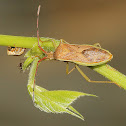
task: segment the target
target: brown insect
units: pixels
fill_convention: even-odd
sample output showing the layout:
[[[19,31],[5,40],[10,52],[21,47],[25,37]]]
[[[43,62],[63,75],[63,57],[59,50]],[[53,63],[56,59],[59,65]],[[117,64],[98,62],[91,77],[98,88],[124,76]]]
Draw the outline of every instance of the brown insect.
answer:
[[[38,24],[39,18],[40,6],[38,7],[37,18],[37,30],[38,46],[46,55],[46,56],[39,60],[37,66],[36,71],[37,73],[38,64],[43,60],[47,59],[54,60],[65,61],[67,62],[66,73],[68,74],[72,72],[76,67],[77,69],[80,73],[88,82],[103,83],[114,83],[110,81],[93,81],[88,78],[78,66],[78,65],[89,66],[93,66],[100,65],[106,63],[112,59],[113,57],[113,56],[108,50],[102,49],[100,45],[97,43],[93,45],[84,45],[70,44],[66,42],[61,39],[58,47],[55,46],[55,42],[53,40],[52,42],[55,48],[55,51],[53,52],[47,52],[40,46],[39,41],[41,41],[42,42],[39,37],[39,31]],[[75,63],[75,67],[69,71],[69,66],[68,62],[70,62]],[[34,82],[33,89],[33,102],[34,100],[34,92],[35,84]]]
[[[93,66],[100,65],[106,63],[112,59],[113,57],[113,56],[108,50],[102,49],[98,43],[97,43],[94,45],[81,45],[73,44],[69,44],[66,42],[64,42],[61,38],[61,41],[59,45],[56,49],[55,52],[46,53],[47,55],[47,56],[39,60],[41,61],[45,59],[64,61],[66,61],[67,62],[66,73],[68,74],[72,72],[76,67],[77,69],[80,73],[88,82],[105,83],[112,83],[114,82],[108,81],[93,81],[88,78],[82,71],[78,66],[78,65],[89,66]],[[68,62],[69,62],[75,63],[75,67],[69,71],[69,66]]]

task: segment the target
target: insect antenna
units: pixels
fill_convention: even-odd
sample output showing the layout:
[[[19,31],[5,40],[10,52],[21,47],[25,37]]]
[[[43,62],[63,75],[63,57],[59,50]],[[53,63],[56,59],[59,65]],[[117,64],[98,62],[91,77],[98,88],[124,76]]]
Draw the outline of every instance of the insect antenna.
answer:
[[[41,5],[38,6],[37,17],[37,36],[38,42],[38,46],[46,55],[47,52],[43,49],[42,48],[39,43],[40,38],[39,35],[39,26],[38,28],[39,21],[39,17],[40,9]],[[42,41],[41,40],[41,42],[42,42]]]
[[[42,42],[39,37],[39,26],[38,28],[39,21],[39,17],[40,9],[41,5],[38,6],[37,17],[37,33],[38,47],[46,54],[48,53],[43,49],[42,48],[39,43],[39,40]],[[43,60],[47,58],[46,56],[42,58],[38,61],[36,69],[35,77],[36,77],[38,66],[39,63]],[[35,98],[34,92],[35,86],[35,79],[34,79],[33,92],[33,102],[35,102],[34,98]]]

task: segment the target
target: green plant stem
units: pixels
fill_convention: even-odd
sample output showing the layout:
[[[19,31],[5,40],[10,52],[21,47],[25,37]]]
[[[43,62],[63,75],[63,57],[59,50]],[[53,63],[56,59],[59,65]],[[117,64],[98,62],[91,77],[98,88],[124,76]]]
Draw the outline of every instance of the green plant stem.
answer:
[[[0,35],[0,45],[2,46],[6,46],[19,47],[28,48],[32,48],[33,45],[37,42],[37,38],[33,37],[28,37],[16,36],[4,35]]]
[[[113,68],[110,66],[106,64],[101,65],[89,67],[100,74],[104,76],[110,80],[114,82],[121,87],[125,89],[126,89],[126,76]],[[4,35],[0,35],[0,46],[10,46],[19,47],[28,48],[32,48],[35,43],[37,43],[37,38],[35,37],[28,37],[16,36]],[[56,48],[59,45],[60,41],[61,40],[56,40],[51,38],[47,38],[41,37],[42,42],[43,40],[42,47],[46,50],[44,51],[52,50],[52,47],[54,50],[54,47],[52,43],[52,40],[54,40],[56,44]]]
[[[6,46],[17,47],[28,48],[32,48],[34,44],[38,42],[37,37],[30,37],[18,36],[4,35],[0,35],[0,46]],[[42,40],[40,41],[43,41],[42,45],[44,49],[44,46],[47,50],[47,46],[50,50],[50,48],[54,48],[53,43],[52,45],[52,40],[54,40],[56,44],[56,48],[59,44],[60,42],[60,40],[57,40],[52,38],[44,37],[39,38]]]
[[[126,76],[115,69],[109,65],[108,64],[105,64],[96,66],[89,67],[100,74],[104,76],[110,80],[114,82],[119,86],[125,89],[126,89]]]

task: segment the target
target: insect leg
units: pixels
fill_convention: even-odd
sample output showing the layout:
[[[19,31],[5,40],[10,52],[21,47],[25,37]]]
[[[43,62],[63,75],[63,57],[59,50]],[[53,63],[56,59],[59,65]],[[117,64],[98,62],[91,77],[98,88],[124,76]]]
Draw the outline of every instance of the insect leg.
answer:
[[[39,63],[43,60],[47,58],[48,57],[44,57],[40,59],[37,64],[35,76],[36,77],[38,66]],[[33,92],[33,103],[34,101],[34,95],[35,83],[35,79],[34,79]]]
[[[62,39],[60,39],[60,43],[64,43],[69,44],[69,43]]]
[[[55,49],[57,48],[57,47],[54,40],[52,40],[52,43]],[[65,40],[61,39],[60,38],[60,43],[67,43]]]
[[[67,61],[66,69],[66,73],[67,75],[71,73],[76,67],[77,66],[73,67],[69,72],[69,65]]]
[[[55,49],[57,48],[54,40],[52,40],[53,45]]]
[[[95,43],[94,46],[102,48],[101,47],[101,45],[99,43]]]
[[[88,82],[97,83],[113,83],[115,82],[109,81],[93,81],[88,78],[78,66],[77,64],[75,65],[77,69],[80,73]]]

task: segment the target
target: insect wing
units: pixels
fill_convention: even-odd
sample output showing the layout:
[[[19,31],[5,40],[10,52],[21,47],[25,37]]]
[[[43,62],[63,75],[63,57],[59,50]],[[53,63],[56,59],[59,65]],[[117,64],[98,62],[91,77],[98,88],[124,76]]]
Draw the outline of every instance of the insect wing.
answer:
[[[93,66],[102,64],[107,62],[111,60],[113,56],[112,55],[110,52],[99,47],[94,46],[90,45],[73,45],[60,43],[60,44],[57,48],[54,54],[54,58],[57,60],[68,61],[73,62],[80,65],[89,66]]]

